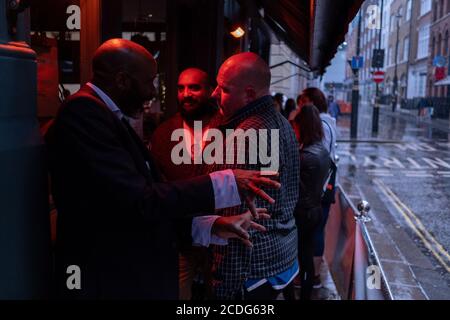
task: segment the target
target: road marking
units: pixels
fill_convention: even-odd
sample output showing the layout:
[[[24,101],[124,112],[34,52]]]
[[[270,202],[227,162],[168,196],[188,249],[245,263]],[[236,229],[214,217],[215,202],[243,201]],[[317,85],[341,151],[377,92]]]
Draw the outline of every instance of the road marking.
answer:
[[[382,192],[392,203],[401,214],[407,223],[415,233],[422,241],[426,247],[430,250],[435,257],[449,273],[450,271],[450,255],[443,247],[428,231],[424,226],[420,220],[395,194],[392,190],[385,185],[382,181],[378,179],[374,179],[374,182],[379,188]]]
[[[370,173],[368,174],[372,176],[387,177],[391,177],[395,176],[393,174],[385,173]]]
[[[373,176],[386,177],[390,177],[394,176],[391,171],[392,170],[380,169],[367,169],[365,170],[367,174]]]
[[[422,178],[435,177],[431,174],[422,174],[419,173],[415,174],[405,174],[406,177],[411,177]]]

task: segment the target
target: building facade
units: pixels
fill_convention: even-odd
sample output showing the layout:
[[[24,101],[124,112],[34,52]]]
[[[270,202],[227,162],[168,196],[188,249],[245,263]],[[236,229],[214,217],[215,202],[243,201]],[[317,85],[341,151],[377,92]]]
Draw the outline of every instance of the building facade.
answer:
[[[430,29],[432,16],[431,13],[432,1],[429,0],[412,1],[412,16],[411,41],[410,49],[408,74],[407,99],[412,99],[426,96],[427,77],[428,67],[428,53],[430,41]]]
[[[444,79],[448,76],[449,56],[449,43],[450,21],[450,0],[433,0],[431,7],[431,19],[429,52],[428,63],[428,81],[427,92],[429,96],[442,98],[450,96],[450,91],[447,85],[439,85],[437,82]],[[444,66],[439,62],[439,58],[443,58]],[[438,72],[440,68],[442,72]]]
[[[399,104],[400,102],[407,98],[409,62],[411,45],[412,15],[412,0],[394,0],[390,6],[389,38],[388,42],[386,64],[386,77],[385,94],[397,95]]]

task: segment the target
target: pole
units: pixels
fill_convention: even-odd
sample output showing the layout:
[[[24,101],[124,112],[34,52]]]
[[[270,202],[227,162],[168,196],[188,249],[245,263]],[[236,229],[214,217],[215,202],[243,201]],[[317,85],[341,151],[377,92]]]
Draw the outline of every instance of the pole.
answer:
[[[359,96],[359,69],[352,69],[354,76],[353,86],[352,93],[352,102],[351,125],[351,129],[350,131],[351,139],[357,139],[358,123]],[[361,35],[362,17],[362,9],[360,9],[358,26],[357,35],[357,42],[356,55],[359,56],[360,54],[360,39]]]
[[[372,132],[374,133],[378,133],[379,125],[379,120],[380,98],[380,89],[378,81],[376,84],[376,92],[375,105],[373,111],[372,128]],[[383,24],[384,4],[384,0],[380,0],[381,4],[381,10],[380,25],[379,34],[378,45],[378,49],[381,50],[382,42],[382,28]],[[378,71],[380,71],[380,68],[377,68]]]
[[[48,179],[45,148],[40,135],[37,117],[37,67],[36,54],[24,41],[29,40],[29,9],[11,7],[12,1],[0,0],[0,95],[1,99],[0,124],[0,132],[7,133],[0,135],[0,265],[0,300],[13,300],[46,299],[50,296],[51,265],[50,242],[50,216],[48,204]],[[17,16],[17,23],[7,19],[8,12]]]
[[[394,99],[392,105],[392,112],[395,112],[398,101],[398,59],[399,39],[400,19],[401,16],[397,15],[396,17],[397,19],[397,25],[396,40],[395,61],[394,82],[394,89],[393,87]]]

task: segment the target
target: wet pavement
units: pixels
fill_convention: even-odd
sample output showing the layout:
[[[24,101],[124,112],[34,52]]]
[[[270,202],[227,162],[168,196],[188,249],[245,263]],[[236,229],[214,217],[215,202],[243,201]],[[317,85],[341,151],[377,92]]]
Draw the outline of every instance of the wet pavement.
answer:
[[[396,299],[450,299],[450,129],[448,122],[425,119],[418,120],[414,114],[398,111],[394,114],[387,108],[381,108],[379,132],[376,136],[371,133],[372,121],[372,107],[364,105],[360,106],[358,139],[353,142],[349,137],[350,116],[342,116],[338,122],[339,139],[338,146],[340,183],[355,203],[363,198],[369,201],[372,207],[372,221],[367,226],[374,241],[389,283]]]

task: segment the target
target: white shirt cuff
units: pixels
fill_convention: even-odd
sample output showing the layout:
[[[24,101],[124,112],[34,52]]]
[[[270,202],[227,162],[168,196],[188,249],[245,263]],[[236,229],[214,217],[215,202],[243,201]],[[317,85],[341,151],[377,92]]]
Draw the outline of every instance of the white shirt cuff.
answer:
[[[227,245],[228,241],[217,236],[211,234],[211,230],[214,223],[220,216],[210,215],[212,216],[202,216],[193,218],[192,223],[192,232],[193,246],[198,246],[209,247],[210,244],[219,245]]]
[[[235,178],[232,169],[227,170],[219,171],[209,174],[212,181],[215,199],[215,210],[222,209],[237,206],[241,204],[241,200],[239,194]]]

